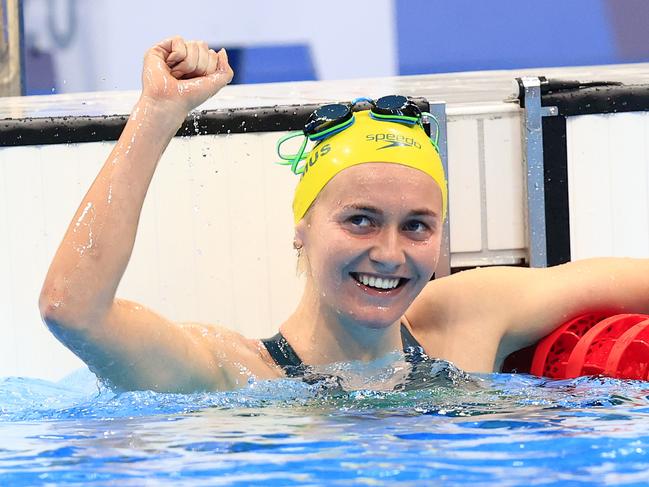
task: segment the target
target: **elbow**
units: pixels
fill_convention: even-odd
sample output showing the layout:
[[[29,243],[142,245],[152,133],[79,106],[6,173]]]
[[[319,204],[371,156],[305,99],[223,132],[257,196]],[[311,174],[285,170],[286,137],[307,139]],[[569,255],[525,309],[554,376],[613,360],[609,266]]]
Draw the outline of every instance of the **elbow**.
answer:
[[[105,315],[99,311],[105,308],[92,301],[66,291],[55,285],[50,285],[46,282],[40,294],[38,303],[41,319],[58,339],[60,334],[67,331],[84,333],[97,328],[98,324],[102,323]]]
[[[38,303],[41,318],[46,325],[50,327],[56,323],[59,323],[63,321],[63,312],[64,308],[62,305],[62,300],[57,298],[52,291],[46,285],[41,292]]]
[[[60,303],[54,296],[51,288],[46,281],[43,287],[40,294],[38,302],[39,309],[41,317],[44,320],[51,317],[57,311],[60,306]]]
[[[83,360],[83,348],[85,344],[88,330],[83,321],[66,305],[64,300],[59,298],[54,294],[49,293],[44,290],[39,297],[39,308],[42,321],[53,335],[57,339]]]
[[[51,331],[61,328],[74,327],[78,325],[78,313],[75,314],[73,309],[67,302],[64,296],[53,287],[47,285],[47,282],[40,293],[38,304],[41,318]]]

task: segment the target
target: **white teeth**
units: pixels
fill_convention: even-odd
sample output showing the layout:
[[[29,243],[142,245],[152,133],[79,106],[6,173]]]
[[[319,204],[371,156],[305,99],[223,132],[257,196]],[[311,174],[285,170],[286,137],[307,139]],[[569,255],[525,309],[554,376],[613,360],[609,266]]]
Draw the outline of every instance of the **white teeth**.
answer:
[[[372,287],[380,289],[393,289],[397,287],[399,283],[399,278],[392,279],[376,277],[362,274],[358,274],[356,279],[366,286]]]

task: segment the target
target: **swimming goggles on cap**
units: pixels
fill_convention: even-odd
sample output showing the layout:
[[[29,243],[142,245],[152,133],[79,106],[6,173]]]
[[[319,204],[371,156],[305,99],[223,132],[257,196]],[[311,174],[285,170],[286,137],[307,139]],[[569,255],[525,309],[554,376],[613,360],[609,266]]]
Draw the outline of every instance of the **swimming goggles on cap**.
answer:
[[[277,164],[290,166],[293,173],[299,175],[305,171],[303,166],[298,167],[300,162],[308,158],[310,151],[306,151],[306,146],[309,140],[317,143],[342,131],[354,124],[354,108],[358,103],[365,102],[370,105],[370,117],[376,120],[400,123],[413,126],[417,124],[423,127],[423,118],[434,121],[436,126],[435,139],[431,139],[432,144],[438,152],[439,124],[433,115],[420,109],[411,98],[400,95],[388,95],[375,100],[367,98],[358,98],[349,103],[339,103],[323,105],[312,112],[307,121],[303,130],[290,133],[280,139],[277,143],[277,154],[283,160]],[[300,136],[305,136],[299,151],[295,154],[282,154],[280,149],[282,144],[288,140]]]

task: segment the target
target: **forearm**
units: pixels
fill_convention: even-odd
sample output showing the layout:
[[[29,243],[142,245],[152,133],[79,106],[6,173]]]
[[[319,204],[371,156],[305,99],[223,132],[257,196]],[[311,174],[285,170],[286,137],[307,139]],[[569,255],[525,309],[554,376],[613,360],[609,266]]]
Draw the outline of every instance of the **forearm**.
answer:
[[[577,261],[545,269],[515,269],[503,280],[510,286],[509,292],[511,305],[507,309],[507,319],[503,319],[503,323],[509,323],[507,334],[525,344],[533,343],[568,320],[585,313],[615,314],[620,313],[649,313],[649,259],[615,258],[593,258]]]
[[[118,141],[79,207],[51,264],[41,295],[41,309],[44,315],[54,313],[72,318],[80,324],[95,320],[111,306],[117,287],[129,261],[135,240],[138,222],[145,196],[159,160],[166,147],[184,119],[184,113],[143,97],[137,103]]]

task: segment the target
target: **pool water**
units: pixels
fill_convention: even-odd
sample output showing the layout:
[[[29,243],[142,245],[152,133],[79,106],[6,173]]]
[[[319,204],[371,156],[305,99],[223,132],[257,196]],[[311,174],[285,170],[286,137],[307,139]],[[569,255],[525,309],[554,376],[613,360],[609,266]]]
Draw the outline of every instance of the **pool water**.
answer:
[[[10,377],[0,380],[0,485],[337,485],[614,485],[646,485],[649,481],[649,383],[597,378],[551,381],[524,375],[501,374],[470,376],[441,361],[429,361],[394,390],[379,390],[344,368],[337,369],[343,380],[326,380],[309,384],[296,380],[257,381],[236,392],[181,395],[146,392],[117,393],[99,384],[86,368],[58,383]],[[400,376],[394,367],[369,377],[382,385]]]

